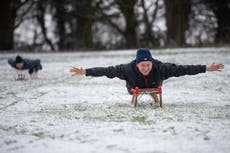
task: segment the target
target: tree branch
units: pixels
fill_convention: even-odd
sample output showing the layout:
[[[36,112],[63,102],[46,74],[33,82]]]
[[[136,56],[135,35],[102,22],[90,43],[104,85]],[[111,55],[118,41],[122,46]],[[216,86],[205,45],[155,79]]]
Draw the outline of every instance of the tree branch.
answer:
[[[156,20],[156,16],[158,11],[159,4],[159,0],[156,0],[155,5],[156,7],[153,13],[153,17],[151,23],[152,26],[155,20]]]
[[[14,6],[14,9],[18,10],[19,9],[28,2],[32,0],[26,0],[23,2],[19,2],[18,5]],[[19,0],[19,1],[20,1],[21,0]],[[33,3],[33,2],[32,1],[32,3]]]
[[[45,8],[47,8],[43,5],[45,5],[44,2],[46,1],[41,0],[43,1],[39,1],[37,4],[38,9],[37,16],[36,16],[38,21],[40,24],[42,31],[42,33],[46,42],[47,42],[51,49],[52,50],[53,50],[54,52],[55,48],[52,42],[48,37],[47,34],[47,30],[45,26],[45,22],[44,18],[45,14]]]
[[[104,12],[102,8],[101,9],[100,5],[102,2],[103,1],[98,1],[100,2],[96,3],[97,10],[98,10],[101,16],[100,19],[101,17],[102,21],[106,21],[108,23],[115,29],[120,33],[123,35],[124,35],[124,31],[116,24],[110,19],[114,14],[112,15],[108,15],[105,13]]]
[[[15,23],[14,29],[18,28],[20,24],[24,21],[25,18],[24,18],[32,8],[34,4],[35,3],[31,3],[30,5],[20,16],[18,23]]]

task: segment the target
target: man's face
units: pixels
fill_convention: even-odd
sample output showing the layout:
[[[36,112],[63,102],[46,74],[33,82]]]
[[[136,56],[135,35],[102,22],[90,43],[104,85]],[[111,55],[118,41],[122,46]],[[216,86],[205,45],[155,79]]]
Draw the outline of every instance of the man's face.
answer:
[[[142,74],[142,75],[146,76],[149,75],[149,74],[152,69],[152,62],[148,61],[144,61],[139,63],[138,62],[137,67]]]
[[[24,63],[22,61],[21,63],[17,63],[16,66],[18,69],[23,69],[24,65]]]

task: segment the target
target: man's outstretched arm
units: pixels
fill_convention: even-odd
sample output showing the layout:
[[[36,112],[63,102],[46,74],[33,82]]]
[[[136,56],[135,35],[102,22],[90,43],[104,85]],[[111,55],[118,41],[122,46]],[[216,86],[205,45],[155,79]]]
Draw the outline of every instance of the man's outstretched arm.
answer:
[[[83,75],[97,77],[105,76],[109,78],[113,78],[117,77],[121,79],[125,79],[125,75],[126,71],[125,69],[127,68],[127,64],[122,64],[120,65],[104,67],[99,67],[89,68],[85,69],[81,67],[72,67],[70,70],[70,71],[72,74],[73,75]]]
[[[168,63],[162,63],[160,66],[161,77],[163,80],[167,79],[171,77],[177,77],[185,75],[194,75],[200,73],[204,73],[208,71],[211,72],[217,71],[221,71],[224,67],[225,66],[221,63],[217,63],[219,64],[214,63],[210,65],[179,65]]]

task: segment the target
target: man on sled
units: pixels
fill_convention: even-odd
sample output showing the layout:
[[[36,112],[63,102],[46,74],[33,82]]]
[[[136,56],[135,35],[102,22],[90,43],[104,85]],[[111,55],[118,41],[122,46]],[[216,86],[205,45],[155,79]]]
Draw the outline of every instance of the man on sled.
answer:
[[[136,58],[129,63],[125,64],[116,65],[116,66],[101,67],[87,68],[87,69],[80,67],[71,67],[70,72],[74,75],[83,75],[96,77],[105,76],[109,78],[113,78],[117,77],[121,79],[126,81],[126,86],[129,93],[133,95],[132,101],[132,105],[136,106],[138,94],[144,93],[148,93],[152,95],[154,100],[158,106],[161,106],[161,92],[161,88],[163,81],[171,77],[177,77],[187,75],[195,75],[200,73],[204,73],[207,71],[221,71],[225,66],[221,63],[218,64],[214,63],[210,65],[178,65],[170,63],[163,63],[158,60],[153,58],[149,50],[144,48],[137,49]],[[160,94],[160,100],[158,99],[157,94]]]

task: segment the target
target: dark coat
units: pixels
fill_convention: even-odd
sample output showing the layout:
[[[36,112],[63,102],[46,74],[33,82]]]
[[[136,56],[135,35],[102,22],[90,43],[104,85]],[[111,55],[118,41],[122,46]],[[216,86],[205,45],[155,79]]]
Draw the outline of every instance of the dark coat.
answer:
[[[204,65],[179,65],[168,63],[163,63],[159,61],[154,59],[152,62],[153,63],[153,67],[149,75],[147,76],[143,76],[138,69],[136,65],[136,59],[131,62],[127,64],[123,64],[114,66],[104,67],[100,67],[90,68],[86,69],[86,76],[92,76],[96,77],[105,76],[109,78],[113,78],[117,77],[121,79],[126,81],[131,88],[135,88],[137,86],[140,88],[155,88],[161,85],[162,85],[163,81],[171,77],[177,77],[185,75],[193,75],[206,72],[206,66]]]
[[[28,59],[23,59],[24,67],[23,66],[22,70],[27,70],[28,68],[28,71],[31,75],[33,72],[37,72],[37,71],[42,69],[42,67],[41,63],[39,59],[34,60]],[[9,59],[8,62],[13,68],[18,69],[16,66],[16,61],[13,59]]]

